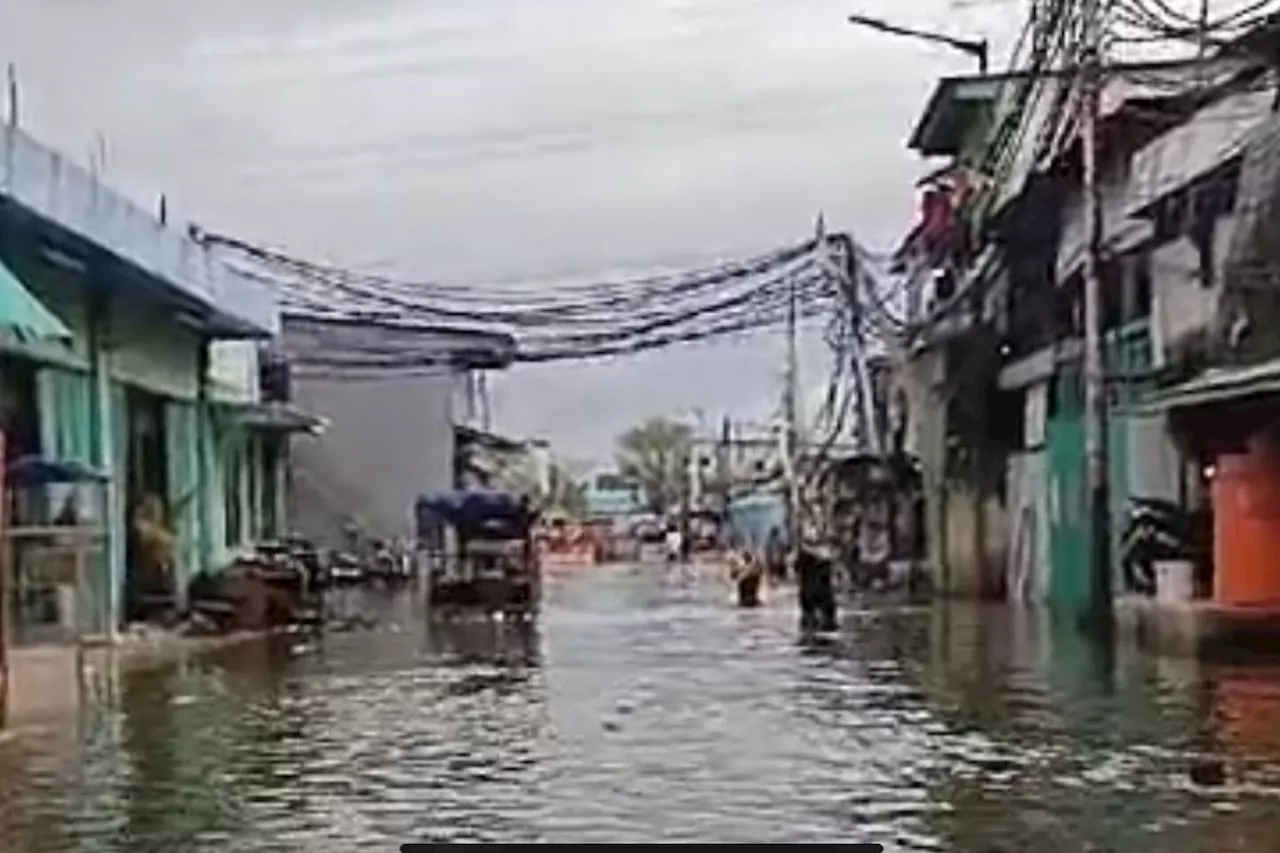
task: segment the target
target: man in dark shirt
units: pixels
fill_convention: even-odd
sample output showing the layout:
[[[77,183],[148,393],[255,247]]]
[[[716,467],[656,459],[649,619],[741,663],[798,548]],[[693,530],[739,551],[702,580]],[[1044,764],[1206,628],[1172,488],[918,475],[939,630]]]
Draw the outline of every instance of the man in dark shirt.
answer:
[[[831,631],[837,628],[835,597],[833,582],[833,568],[831,560],[817,553],[811,548],[802,546],[797,554],[796,565],[801,613],[801,629],[808,631]]]

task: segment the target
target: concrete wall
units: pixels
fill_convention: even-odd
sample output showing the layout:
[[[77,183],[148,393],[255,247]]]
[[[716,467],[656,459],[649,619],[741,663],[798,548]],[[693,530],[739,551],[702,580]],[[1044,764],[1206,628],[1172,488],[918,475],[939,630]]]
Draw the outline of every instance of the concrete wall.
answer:
[[[1221,277],[1223,261],[1227,254],[1234,228],[1235,216],[1225,216],[1215,223],[1214,248],[1216,266],[1214,279],[1206,284],[1201,277],[1198,251],[1189,239],[1180,237],[1153,249],[1151,253],[1152,293],[1152,322],[1151,326],[1153,366],[1162,367],[1168,362],[1169,348],[1188,334],[1210,327],[1215,319],[1223,290]]]
[[[1004,509],[994,497],[982,497],[972,485],[954,482],[946,483],[943,522],[946,526],[945,541],[945,585],[941,591],[948,595],[963,597],[982,597],[994,594],[998,590],[1007,559],[1008,523]]]
[[[894,375],[906,401],[906,426],[905,451],[920,460],[925,497],[926,561],[940,590],[945,585],[947,525],[943,512],[943,479],[945,460],[946,407],[942,403],[938,390],[944,377],[945,357],[939,349],[920,351],[901,363]]]
[[[1040,603],[1047,600],[1050,580],[1048,465],[1043,449],[1034,449],[1011,456],[1008,467],[1007,495],[1009,543],[1006,560],[1005,591],[1010,600]]]
[[[344,519],[353,516],[369,535],[390,538],[412,535],[413,505],[421,493],[452,489],[454,444],[452,401],[457,378],[452,371],[443,370],[433,375],[296,378],[293,384],[293,399],[302,409],[330,420],[324,435],[293,445],[289,514],[294,529],[321,542],[339,544]]]
[[[388,539],[413,536],[413,507],[420,494],[453,488],[456,410],[468,363],[487,360],[497,367],[514,352],[514,340],[507,336],[461,329],[286,316],[278,346],[291,365],[293,403],[330,423],[322,436],[296,441],[291,450],[289,489],[289,522],[296,531],[324,543],[339,544],[345,522],[354,519],[367,535]],[[359,366],[371,359],[435,361],[436,366],[386,368]]]
[[[1134,496],[1153,497],[1175,501],[1179,496],[1179,487],[1184,461],[1177,449],[1166,427],[1164,414],[1147,415],[1131,415],[1126,418],[1129,431],[1129,446],[1130,482]]]

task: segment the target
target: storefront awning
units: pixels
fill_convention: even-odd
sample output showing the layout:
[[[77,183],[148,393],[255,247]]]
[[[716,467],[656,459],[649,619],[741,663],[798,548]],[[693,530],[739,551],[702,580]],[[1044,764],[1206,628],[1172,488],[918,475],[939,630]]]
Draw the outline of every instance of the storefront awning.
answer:
[[[68,327],[33,295],[7,266],[0,262],[0,325],[23,340],[71,339],[72,334]]]
[[[242,425],[252,429],[270,432],[319,434],[329,425],[325,419],[307,413],[286,403],[273,402],[269,403],[257,403],[242,408],[239,420]]]
[[[1208,405],[1232,403],[1246,399],[1276,394],[1280,396],[1280,358],[1248,366],[1213,368],[1192,379],[1158,393],[1136,408],[1145,412],[1167,412],[1202,407]]]

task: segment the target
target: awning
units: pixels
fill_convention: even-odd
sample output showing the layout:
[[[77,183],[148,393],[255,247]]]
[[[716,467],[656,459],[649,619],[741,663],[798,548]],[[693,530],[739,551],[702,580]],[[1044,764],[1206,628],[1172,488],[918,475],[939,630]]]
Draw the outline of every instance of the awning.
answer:
[[[33,295],[4,263],[0,261],[0,326],[4,327],[23,340],[56,339],[71,339],[72,334],[68,327]]]
[[[1158,393],[1134,408],[1147,413],[1181,410],[1213,404],[1223,404],[1256,397],[1280,393],[1280,357],[1269,361],[1241,367],[1213,368],[1192,379]]]
[[[242,426],[263,431],[291,433],[303,432],[315,434],[321,433],[329,425],[327,420],[305,412],[286,403],[270,402],[252,404],[241,409],[238,420]]]

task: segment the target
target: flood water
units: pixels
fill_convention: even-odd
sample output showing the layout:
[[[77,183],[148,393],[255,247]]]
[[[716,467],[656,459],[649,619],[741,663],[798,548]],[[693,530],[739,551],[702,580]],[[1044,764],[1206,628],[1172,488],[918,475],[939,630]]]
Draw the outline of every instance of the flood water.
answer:
[[[181,666],[120,675],[115,691],[71,725],[21,733],[0,745],[0,850],[22,853],[212,851],[388,851],[405,841],[720,842],[880,841],[890,850],[986,851],[1256,851],[1280,847],[1280,674],[1269,669],[1208,667],[1101,649],[1026,613],[970,606],[846,614],[843,636],[825,646],[798,643],[792,601],[781,594],[757,612],[735,611],[719,581],[659,567],[621,567],[555,580],[537,630],[479,626],[428,631],[401,602],[388,630],[330,636],[314,647],[288,642],[247,647]]]

